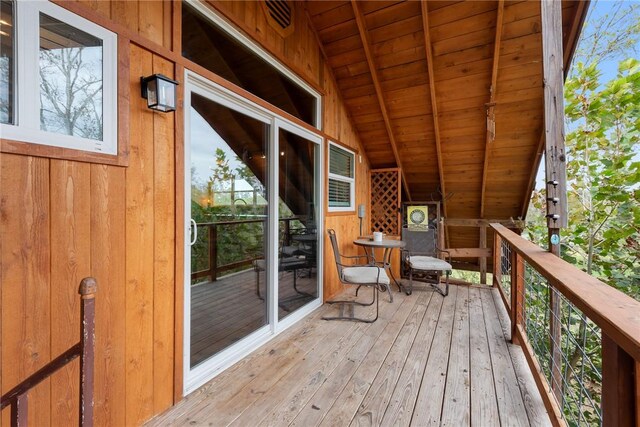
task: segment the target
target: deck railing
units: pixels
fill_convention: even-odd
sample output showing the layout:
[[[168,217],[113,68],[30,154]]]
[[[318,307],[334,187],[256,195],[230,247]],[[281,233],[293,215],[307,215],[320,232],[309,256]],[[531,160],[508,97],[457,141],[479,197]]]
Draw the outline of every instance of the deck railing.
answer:
[[[192,273],[191,278],[193,280],[205,277],[209,277],[211,281],[216,281],[220,274],[244,267],[250,266],[254,260],[259,259],[263,256],[262,244],[260,249],[253,254],[251,250],[243,250],[242,253],[249,253],[251,256],[224,263],[219,263],[219,246],[218,246],[221,228],[233,229],[243,225],[254,224],[262,224],[266,222],[265,218],[255,219],[220,221],[205,223],[196,223],[199,230],[207,230],[206,234],[202,233],[200,236],[204,235],[208,237],[204,241],[199,238],[197,244],[202,244],[206,245],[206,257],[208,261],[206,268]],[[283,245],[290,245],[291,227],[291,222],[300,219],[297,217],[280,218],[281,228],[281,233],[284,240]],[[242,245],[246,243],[241,239],[237,239],[235,244]],[[264,236],[265,229],[262,233],[256,233],[256,236]]]
[[[80,341],[9,391],[0,398],[0,410],[11,405],[11,427],[20,427],[28,425],[28,394],[30,390],[76,358],[80,356],[80,388],[79,411],[79,426],[88,427],[93,425],[94,346],[95,340],[95,295],[97,288],[95,279],[90,277],[82,280],[78,291],[81,296],[81,320]]]
[[[495,231],[494,248],[494,286],[498,287],[510,316],[512,341],[521,345],[554,425],[584,425],[633,426],[640,422],[640,302],[598,280],[498,224],[491,224]]]

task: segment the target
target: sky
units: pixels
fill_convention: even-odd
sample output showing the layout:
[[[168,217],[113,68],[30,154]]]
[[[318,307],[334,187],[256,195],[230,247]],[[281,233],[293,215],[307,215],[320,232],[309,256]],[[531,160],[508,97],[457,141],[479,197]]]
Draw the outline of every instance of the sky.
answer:
[[[220,147],[225,153],[230,166],[233,171],[242,164],[237,158],[236,154],[229,146],[202,117],[194,108],[190,109],[191,130],[190,134],[191,154],[191,167],[195,169],[195,178],[204,184],[210,176],[215,166],[215,150]],[[235,185],[236,191],[247,191],[252,190],[251,185],[243,180],[236,180]]]

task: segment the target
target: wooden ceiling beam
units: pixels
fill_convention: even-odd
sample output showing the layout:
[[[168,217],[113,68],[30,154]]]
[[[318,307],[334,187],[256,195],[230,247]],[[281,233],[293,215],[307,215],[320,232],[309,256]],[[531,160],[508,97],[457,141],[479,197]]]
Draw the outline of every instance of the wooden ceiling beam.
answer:
[[[439,122],[439,118],[434,71],[433,49],[430,36],[430,29],[427,2],[421,0],[421,12],[423,28],[425,48],[429,82],[429,88],[434,126],[434,133],[436,148],[436,153],[441,194],[441,200],[444,219],[448,218],[447,205],[446,200],[447,196],[445,183],[443,163],[443,157],[441,145]],[[443,229],[446,247],[450,249],[449,229],[445,222]]]
[[[491,144],[495,138],[495,98],[497,87],[497,82],[503,22],[504,8],[504,0],[499,0],[497,10],[496,29],[495,33],[494,48],[492,72],[489,102],[486,104],[487,108],[487,123],[486,136],[485,151],[483,169],[481,193],[480,218],[484,218],[486,185],[489,161],[491,150]]]
[[[398,150],[397,145],[392,128],[383,93],[378,75],[377,68],[373,57],[369,35],[363,14],[356,0],[351,0],[351,3],[362,43],[375,90],[380,109],[382,114],[385,126],[397,166],[400,169],[402,177],[402,183],[408,199],[411,202],[411,196],[409,188]]]
[[[421,1],[422,20],[428,72],[430,96],[431,100],[432,114],[434,125],[434,132],[436,148],[437,160],[442,200],[443,214],[447,219],[446,191],[442,155],[440,134],[438,110],[437,98],[435,84],[432,44],[430,36],[428,12],[426,1]],[[446,246],[449,247],[448,241]]]

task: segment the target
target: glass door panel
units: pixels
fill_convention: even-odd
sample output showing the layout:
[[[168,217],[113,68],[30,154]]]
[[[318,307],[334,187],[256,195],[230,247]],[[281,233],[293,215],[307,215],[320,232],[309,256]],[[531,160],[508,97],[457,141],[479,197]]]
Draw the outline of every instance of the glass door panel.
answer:
[[[318,241],[317,236],[318,222],[318,170],[319,146],[303,137],[280,128],[278,133],[279,143],[279,207],[278,296],[278,319],[281,319],[310,302],[318,298]]]
[[[192,92],[190,110],[190,169],[191,173],[190,204],[191,225],[190,350],[190,368],[196,366],[255,331],[268,324],[267,283],[267,264],[268,199],[267,194],[269,125]]]

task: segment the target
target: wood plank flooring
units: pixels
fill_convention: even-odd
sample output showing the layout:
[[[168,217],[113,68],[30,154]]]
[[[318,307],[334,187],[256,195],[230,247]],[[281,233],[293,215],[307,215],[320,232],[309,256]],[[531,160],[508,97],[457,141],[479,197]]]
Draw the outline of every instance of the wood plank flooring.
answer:
[[[551,425],[548,416],[519,347],[509,344],[507,317],[497,291],[489,288],[452,286],[447,298],[428,290],[418,289],[410,296],[395,292],[393,304],[382,295],[379,320],[372,324],[320,320],[323,315],[337,313],[336,306],[324,306],[184,399],[173,408],[149,422],[149,426],[191,425],[216,426],[378,426],[434,425],[451,426],[478,426]],[[344,296],[352,298],[352,290],[346,290]]]

